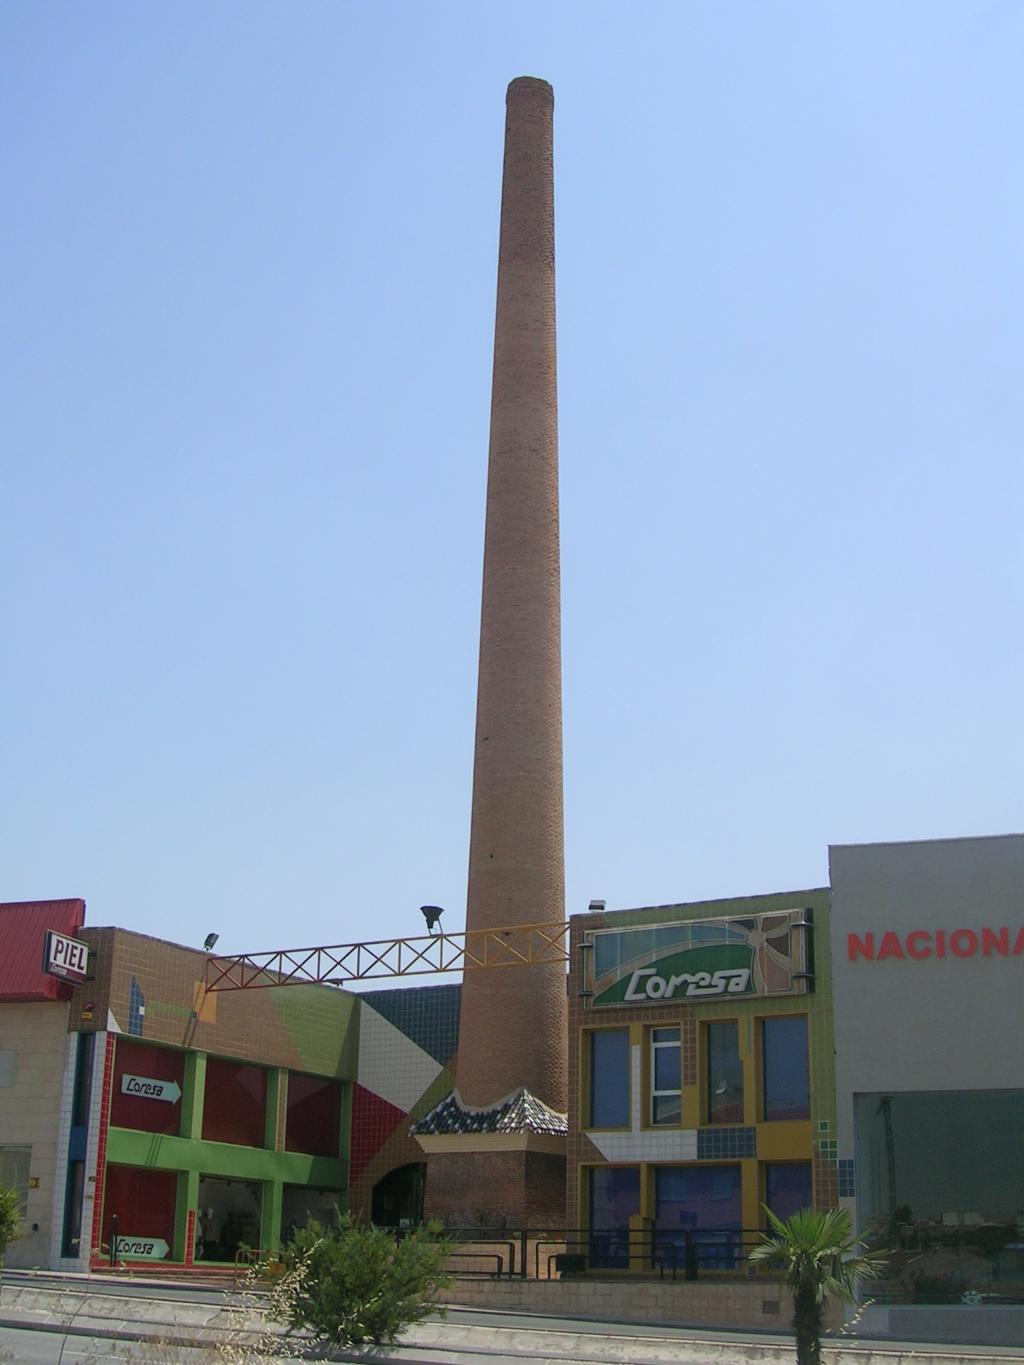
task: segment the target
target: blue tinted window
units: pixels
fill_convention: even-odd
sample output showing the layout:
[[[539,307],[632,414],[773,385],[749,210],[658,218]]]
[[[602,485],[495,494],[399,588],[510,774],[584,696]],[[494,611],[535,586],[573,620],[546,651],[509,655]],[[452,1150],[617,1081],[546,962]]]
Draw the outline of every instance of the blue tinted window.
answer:
[[[591,1034],[590,1079],[590,1126],[595,1128],[608,1127],[628,1127],[630,1123],[629,1067],[630,1055],[628,1029],[599,1030]]]
[[[741,1190],[741,1167],[736,1164],[718,1166],[664,1166],[655,1168],[655,1254],[667,1263],[684,1264],[687,1240],[699,1266],[707,1269],[733,1269],[740,1253],[740,1229],[742,1225]]]
[[[742,1124],[744,1115],[743,1070],[739,1052],[738,1021],[732,1020],[707,1024],[708,1123],[720,1124]]]
[[[812,1207],[811,1163],[768,1163],[765,1168],[766,1190],[766,1205],[778,1218],[785,1220],[800,1210]]]
[[[627,1267],[629,1262],[629,1218],[639,1213],[640,1187],[640,1172],[638,1167],[597,1167],[590,1170],[590,1236],[589,1247],[590,1265],[597,1267]],[[645,1242],[642,1250],[648,1250]]]
[[[764,1120],[786,1120],[805,1119],[809,1117],[809,1083],[806,1016],[784,1016],[762,1020],[763,1067],[764,1071]]]

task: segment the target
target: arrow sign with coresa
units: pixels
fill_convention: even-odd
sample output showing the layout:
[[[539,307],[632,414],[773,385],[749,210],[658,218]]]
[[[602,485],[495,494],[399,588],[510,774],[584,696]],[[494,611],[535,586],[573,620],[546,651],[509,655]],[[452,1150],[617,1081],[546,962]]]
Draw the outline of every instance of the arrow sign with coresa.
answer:
[[[169,1245],[166,1240],[128,1235],[118,1235],[116,1242],[116,1256],[118,1260],[163,1259],[168,1255]]]
[[[154,1099],[176,1104],[181,1098],[181,1089],[177,1082],[126,1074],[122,1076],[121,1093],[134,1097]]]

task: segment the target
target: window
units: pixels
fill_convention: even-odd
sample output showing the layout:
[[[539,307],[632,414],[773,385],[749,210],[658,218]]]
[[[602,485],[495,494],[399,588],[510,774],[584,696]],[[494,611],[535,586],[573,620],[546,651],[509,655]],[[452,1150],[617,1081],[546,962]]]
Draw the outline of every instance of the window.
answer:
[[[630,1123],[630,1096],[629,1075],[630,1049],[628,1028],[593,1031],[590,1035],[590,1126],[595,1128],[614,1127],[628,1127]]]
[[[267,1072],[262,1068],[242,1063],[209,1057],[206,1066],[202,1135],[204,1139],[251,1147],[264,1147],[266,1134]]]
[[[95,1034],[82,1032],[78,1036],[74,1079],[71,1123],[73,1127],[80,1127],[87,1124],[91,1092]]]
[[[743,1122],[743,1069],[739,1053],[738,1024],[736,1020],[707,1023],[706,1032],[707,1076],[708,1090],[707,1121],[713,1124],[737,1124]]]
[[[680,1031],[678,1027],[665,1028],[654,1028],[651,1032],[651,1123],[655,1125],[666,1124],[678,1124],[681,1120],[681,1072]]]
[[[338,1158],[340,1149],[341,1085],[337,1081],[296,1073],[289,1073],[287,1095],[285,1149],[310,1155]]]
[[[184,1080],[184,1053],[173,1049],[149,1045],[119,1035],[116,1044],[110,1122],[113,1126],[175,1136],[180,1132],[181,1114],[181,1097]]]
[[[1024,1089],[867,1093],[854,1096],[856,1143],[856,1191],[862,1234],[868,1245],[909,1251],[913,1258],[895,1287],[902,1300],[923,1303],[958,1301],[964,1291],[1020,1297],[1024,1276],[1024,1164],[1021,1135],[1024,1130]],[[943,1266],[915,1278],[915,1267]]]
[[[786,1220],[794,1213],[812,1206],[812,1180],[810,1162],[782,1162],[765,1164],[765,1204],[780,1220]]]
[[[6,1146],[0,1146],[0,1185],[14,1189],[19,1197],[22,1215],[26,1213],[32,1148],[28,1146]]]
[[[312,1218],[323,1227],[329,1229],[337,1226],[339,1200],[343,1197],[340,1190],[284,1185],[282,1195],[281,1236],[282,1246],[292,1240],[299,1229],[304,1228]]]
[[[202,1175],[199,1182],[199,1205],[196,1226],[195,1260],[232,1261],[241,1246],[259,1247],[262,1215],[262,1185],[255,1182]]]
[[[654,1252],[668,1264],[683,1266],[688,1242],[699,1266],[711,1270],[733,1269],[740,1251],[742,1218],[741,1195],[741,1167],[736,1164],[716,1166],[655,1166],[655,1189]]]
[[[116,1253],[119,1259],[162,1260],[172,1255],[178,1185],[177,1172],[109,1164],[107,1168],[103,1210],[102,1241],[109,1250],[115,1226],[112,1219],[117,1218],[116,1230],[118,1242]]]
[[[805,1016],[782,1016],[762,1020],[762,1046],[764,1089],[764,1120],[806,1120],[810,1116],[807,1035],[807,1020]]]
[[[629,1263],[629,1236],[630,1218],[638,1214],[640,1207],[640,1167],[605,1167],[592,1167],[589,1173],[589,1263],[594,1268],[627,1268]]]

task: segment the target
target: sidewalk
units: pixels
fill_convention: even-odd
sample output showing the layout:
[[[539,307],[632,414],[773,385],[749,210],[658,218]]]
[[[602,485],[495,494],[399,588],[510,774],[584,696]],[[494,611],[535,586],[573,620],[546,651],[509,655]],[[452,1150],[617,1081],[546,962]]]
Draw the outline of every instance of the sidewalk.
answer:
[[[769,1362],[792,1365],[795,1352],[790,1338],[782,1335],[593,1322],[582,1322],[450,1307],[447,1320],[431,1318],[409,1329],[398,1346],[336,1352],[329,1358],[340,1361],[423,1362],[427,1365],[495,1365],[501,1358],[559,1365],[737,1365]],[[259,1337],[283,1339],[283,1329],[264,1322],[255,1307],[234,1306],[229,1295],[219,1302],[197,1302],[178,1286],[132,1285],[130,1295],[119,1285],[101,1285],[76,1276],[61,1287],[36,1287],[22,1279],[4,1284],[0,1298],[0,1326],[180,1347],[214,1346],[229,1339],[240,1347],[255,1347]],[[990,1365],[1024,1361],[1024,1347],[990,1348],[865,1341],[829,1343],[825,1352],[826,1365]],[[156,1290],[169,1297],[148,1296]]]

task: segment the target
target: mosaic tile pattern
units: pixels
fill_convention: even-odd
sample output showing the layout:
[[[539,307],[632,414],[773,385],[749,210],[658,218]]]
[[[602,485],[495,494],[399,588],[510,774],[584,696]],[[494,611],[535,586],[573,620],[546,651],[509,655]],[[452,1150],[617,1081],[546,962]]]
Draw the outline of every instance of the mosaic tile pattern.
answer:
[[[133,974],[130,981],[127,1033],[141,1037],[144,1033],[145,1009],[145,999],[137,980]]]
[[[708,1160],[756,1157],[756,1129],[752,1127],[736,1127],[732,1128],[709,1128],[697,1130],[697,1159]]]
[[[446,1098],[413,1128],[413,1132],[423,1136],[456,1133],[487,1133],[531,1131],[536,1133],[563,1134],[567,1131],[567,1116],[556,1112],[526,1090],[522,1089],[500,1103],[490,1107],[478,1109],[463,1105],[456,1092]]]
[[[697,1084],[698,1051],[698,1026],[696,1018],[692,1016],[685,1016],[680,1019],[682,1084],[686,1086],[692,1086]]]
[[[353,1087],[350,1156],[350,1181],[356,1180],[378,1150],[383,1146],[406,1117],[405,1112],[356,1083]]]
[[[443,1069],[443,1065],[426,1052],[375,1009],[364,1003],[359,1008],[359,1055],[357,1079],[360,1085],[407,1114]]]
[[[698,1130],[673,1128],[669,1129],[650,1129],[633,1132],[589,1130],[585,1135],[606,1161],[631,1162],[669,1161],[679,1163],[698,1159]]]
[[[453,1058],[457,1049],[461,984],[373,991],[360,993],[360,1000],[371,1007],[438,1062],[445,1065]]]
[[[453,1093],[453,1073],[445,1064],[452,1062],[457,1045],[461,987],[444,985],[369,991],[350,998],[358,1004],[358,1071],[353,1088],[350,1157],[350,1207],[358,1214],[369,1214],[375,1182],[397,1166],[426,1159],[411,1130],[415,1122],[435,1112]]]
[[[838,1159],[838,1194],[840,1198],[855,1198],[855,1164],[854,1159]]]

